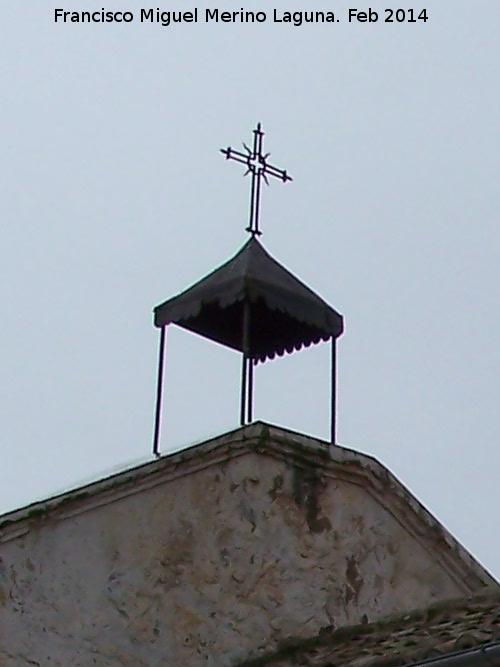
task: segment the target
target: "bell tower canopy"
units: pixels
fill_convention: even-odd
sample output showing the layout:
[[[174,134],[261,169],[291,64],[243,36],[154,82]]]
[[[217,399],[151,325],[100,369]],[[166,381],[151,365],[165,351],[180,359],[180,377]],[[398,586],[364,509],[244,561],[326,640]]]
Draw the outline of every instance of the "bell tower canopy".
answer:
[[[306,346],[340,336],[343,330],[343,318],[339,313],[270,255],[253,235],[235,256],[185,291],[155,307],[155,325],[160,328],[172,323],[233,349],[244,352],[244,307],[247,302],[250,307],[250,327],[247,353],[254,359],[261,361],[298,350]]]
[[[333,445],[336,441],[336,341],[343,331],[343,320],[342,316],[266,251],[259,241],[262,181],[268,185],[271,177],[284,183],[292,181],[290,174],[269,162],[270,153],[264,153],[263,144],[264,133],[259,122],[253,133],[253,148],[243,143],[244,153],[230,147],[221,150],[226,159],[246,166],[245,176],[250,175],[250,197],[249,224],[246,231],[252,235],[234,256],[193,285],[154,308],[154,323],[160,330],[156,407],[153,443],[153,453],[159,457],[159,450],[166,330],[169,324],[174,324],[242,353],[240,413],[240,425],[253,422],[254,368],[257,363],[324,341],[331,340],[331,379],[330,438]]]

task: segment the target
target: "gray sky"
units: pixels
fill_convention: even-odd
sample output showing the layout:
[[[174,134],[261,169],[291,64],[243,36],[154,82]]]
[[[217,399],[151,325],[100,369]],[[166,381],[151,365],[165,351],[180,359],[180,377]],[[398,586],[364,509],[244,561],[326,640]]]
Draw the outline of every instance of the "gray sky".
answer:
[[[185,287],[234,253],[246,239],[248,184],[239,166],[225,161],[217,149],[251,140],[251,129],[261,120],[274,163],[289,170],[295,182],[265,188],[262,211],[263,242],[269,251],[345,315],[346,331],[339,343],[339,442],[373,455],[386,464],[493,574],[500,577],[500,538],[498,534],[500,439],[498,327],[499,185],[499,0],[429,0],[427,23],[383,23],[384,8],[398,5],[371,1],[381,18],[377,24],[347,23],[348,3],[248,2],[244,9],[269,12],[265,24],[140,24],[54,24],[54,3],[4,0],[0,41],[3,97],[0,114],[3,139],[0,207],[3,323],[1,337],[1,448],[0,509],[7,510],[150,458],[158,332],[152,327],[151,307]],[[174,450],[237,426],[240,361],[237,354],[173,328],[168,331],[163,451]],[[324,345],[257,367],[256,418],[322,437],[328,437],[328,346]],[[272,22],[272,8],[279,10],[335,10],[340,23],[296,26]],[[141,11],[138,2],[81,0],[61,7],[74,10],[105,9]],[[162,9],[188,10],[197,5],[180,2]],[[237,3],[199,7],[241,9]]]

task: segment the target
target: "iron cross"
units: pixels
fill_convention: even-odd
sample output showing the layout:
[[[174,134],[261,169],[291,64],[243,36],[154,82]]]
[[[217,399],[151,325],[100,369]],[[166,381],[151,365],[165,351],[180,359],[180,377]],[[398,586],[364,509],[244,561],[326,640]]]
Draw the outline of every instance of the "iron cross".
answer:
[[[267,176],[275,177],[285,182],[293,180],[286,170],[282,170],[266,162],[271,153],[263,154],[263,140],[264,134],[261,129],[261,125],[259,122],[254,132],[253,151],[244,142],[243,144],[246,154],[231,148],[221,149],[221,153],[225,155],[227,160],[232,159],[247,166],[247,170],[243,176],[251,174],[250,208],[249,225],[246,230],[254,236],[263,234],[259,229],[260,200],[261,192],[261,179],[263,178],[266,184],[270,185]]]

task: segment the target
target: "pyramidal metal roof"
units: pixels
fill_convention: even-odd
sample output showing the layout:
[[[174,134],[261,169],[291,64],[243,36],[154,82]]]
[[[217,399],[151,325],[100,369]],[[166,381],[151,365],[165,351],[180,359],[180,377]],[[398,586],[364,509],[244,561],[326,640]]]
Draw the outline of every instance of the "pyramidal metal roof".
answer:
[[[234,256],[185,291],[155,307],[155,326],[160,327],[173,323],[235,350],[243,351],[244,303],[249,303],[251,310],[250,329],[248,337],[248,355],[255,359],[261,361],[323,341],[340,336],[343,331],[343,318],[339,313],[270,255],[253,235]]]

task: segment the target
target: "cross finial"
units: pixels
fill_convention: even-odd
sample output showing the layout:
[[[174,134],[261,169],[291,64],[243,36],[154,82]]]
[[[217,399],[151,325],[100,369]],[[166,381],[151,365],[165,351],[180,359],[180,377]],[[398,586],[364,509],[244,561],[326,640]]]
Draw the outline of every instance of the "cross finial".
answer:
[[[286,170],[282,170],[266,162],[271,153],[263,154],[263,140],[264,134],[261,128],[261,123],[258,123],[256,128],[253,132],[254,136],[253,147],[252,151],[244,142],[243,144],[246,154],[231,148],[221,149],[221,153],[225,155],[227,160],[232,159],[247,166],[247,170],[244,175],[251,174],[250,208],[249,221],[249,226],[245,229],[254,236],[263,234],[259,228],[260,202],[261,190],[261,179],[263,178],[266,184],[270,185],[267,176],[272,176],[285,182],[293,180]]]

